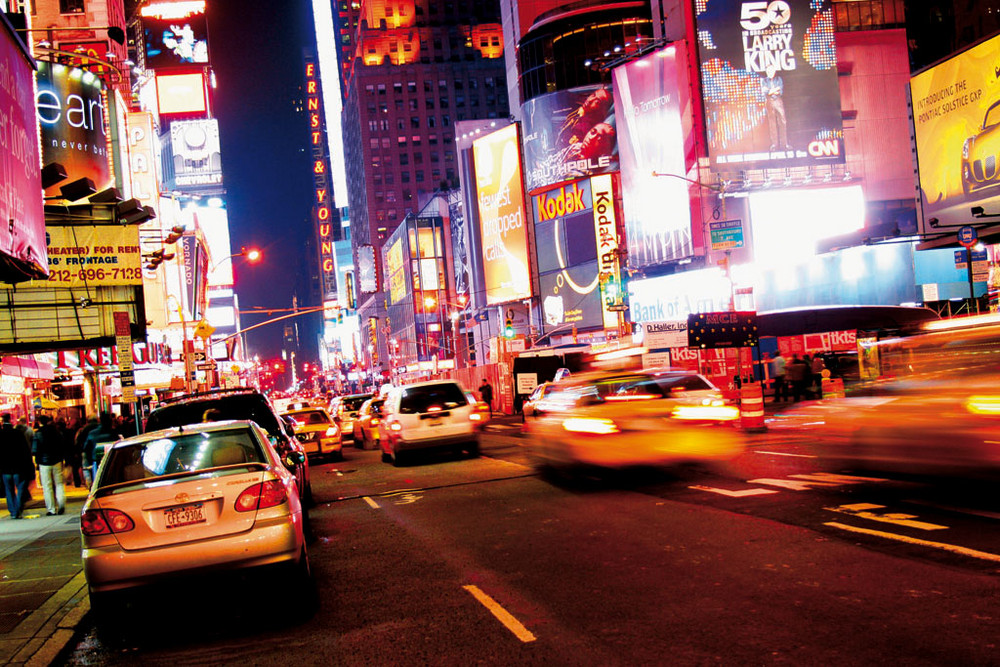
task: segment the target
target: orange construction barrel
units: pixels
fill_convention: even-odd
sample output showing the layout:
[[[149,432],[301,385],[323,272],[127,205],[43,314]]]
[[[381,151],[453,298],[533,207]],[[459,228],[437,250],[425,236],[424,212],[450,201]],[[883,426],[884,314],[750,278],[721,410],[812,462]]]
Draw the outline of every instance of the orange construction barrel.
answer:
[[[741,425],[744,430],[750,432],[761,432],[766,431],[763,391],[759,383],[744,383],[740,391],[740,413]]]

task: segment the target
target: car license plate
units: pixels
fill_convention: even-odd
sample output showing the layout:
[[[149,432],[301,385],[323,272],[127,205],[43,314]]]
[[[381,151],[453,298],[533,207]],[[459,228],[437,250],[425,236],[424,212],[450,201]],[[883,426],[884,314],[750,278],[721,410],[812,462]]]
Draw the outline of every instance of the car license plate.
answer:
[[[204,512],[203,504],[199,503],[197,504],[187,505],[178,507],[170,508],[164,510],[165,524],[167,528],[175,528],[199,523],[203,523],[207,521]]]

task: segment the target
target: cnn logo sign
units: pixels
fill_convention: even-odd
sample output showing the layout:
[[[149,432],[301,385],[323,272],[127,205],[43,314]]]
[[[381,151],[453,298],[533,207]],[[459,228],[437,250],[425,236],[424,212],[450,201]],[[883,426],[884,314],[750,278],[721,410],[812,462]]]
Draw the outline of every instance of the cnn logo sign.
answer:
[[[825,140],[816,140],[809,143],[806,149],[811,157],[832,157],[840,155],[840,144],[838,139],[827,139]]]

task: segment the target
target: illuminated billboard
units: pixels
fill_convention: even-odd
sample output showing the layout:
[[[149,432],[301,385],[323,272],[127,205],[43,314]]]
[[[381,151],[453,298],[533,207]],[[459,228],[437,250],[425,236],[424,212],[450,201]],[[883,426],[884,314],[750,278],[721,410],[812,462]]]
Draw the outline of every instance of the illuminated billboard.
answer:
[[[737,0],[714,0],[698,4],[697,27],[700,50],[701,76],[709,154],[713,167],[734,169],[803,166],[845,162],[833,16],[830,0],[773,0],[769,2],[748,2]]]
[[[358,288],[361,293],[373,293],[378,291],[378,284],[374,248],[370,245],[363,245],[358,247],[356,262],[358,277]]]
[[[3,139],[4,150],[0,150],[0,220],[5,221],[0,227],[0,282],[16,283],[31,278],[44,277],[48,269],[45,238],[45,225],[41,187],[40,163],[34,100],[24,92],[32,90],[33,64],[18,44],[12,32],[0,29],[0,72],[4,73],[4,85],[0,85],[0,116],[3,120],[0,135]]]
[[[525,202],[518,145],[517,126],[512,124],[473,142],[473,157],[476,174],[476,196],[478,205],[487,305],[493,305],[528,298],[531,294],[527,229],[525,222]]]
[[[79,225],[70,226],[50,225],[45,232],[48,239],[49,269],[49,280],[31,284],[36,286],[63,287],[76,287],[122,285],[142,285],[142,261],[139,243],[139,225]]]
[[[618,170],[618,152],[613,99],[611,86],[596,85],[580,87],[538,96],[522,105],[523,140],[525,172],[525,185],[529,193],[560,183],[589,176]]]
[[[209,64],[209,57],[207,33],[207,22],[204,12],[176,18],[162,18],[142,17],[144,41],[145,69],[161,70],[177,67],[188,67],[201,64],[205,65]]]
[[[627,240],[630,266],[639,268],[691,256],[694,252],[691,222],[691,185],[685,178],[696,179],[697,175],[688,172],[695,167],[692,124],[690,83],[687,72],[687,50],[683,42],[678,42],[613,70],[613,82],[616,102],[615,111],[619,136],[620,163],[625,234]]]
[[[40,127],[43,163],[58,162],[66,169],[68,179],[46,189],[45,196],[58,195],[60,186],[81,178],[91,178],[99,192],[113,185],[108,153],[108,134],[105,122],[105,107],[102,82],[96,75],[81,69],[39,61],[37,73],[36,111]]]
[[[397,304],[406,296],[407,286],[403,248],[403,238],[398,236],[386,252],[385,261],[386,273],[389,281],[388,298],[389,304]]]
[[[1000,124],[1000,93],[997,89],[996,71],[1000,71],[1000,35],[977,45],[933,67],[911,77],[910,82],[920,187],[920,196],[924,219],[937,218],[942,226],[969,223],[971,206],[982,206],[987,212],[995,213],[1000,203],[1000,169],[996,158]]]
[[[157,208],[158,198],[158,180],[156,165],[156,140],[152,114],[148,112],[131,112],[127,114],[129,170],[125,176],[129,180],[131,196],[139,200],[142,205]]]
[[[156,75],[156,96],[158,113],[162,115],[203,113],[207,111],[207,101],[204,76],[201,72],[195,73]]]
[[[200,119],[187,121],[173,121],[170,125],[170,137],[174,176],[174,183],[179,187],[210,185],[222,185],[221,147],[218,120],[214,119]]]
[[[330,162],[326,150],[327,143],[322,111],[322,93],[318,68],[314,62],[307,60],[305,69],[308,119],[312,160],[313,184],[313,194],[312,211],[317,225],[319,258],[321,270],[321,289],[324,299],[336,299],[338,295],[336,250],[334,245],[340,231],[334,227],[339,225],[334,214],[333,197],[329,178]]]

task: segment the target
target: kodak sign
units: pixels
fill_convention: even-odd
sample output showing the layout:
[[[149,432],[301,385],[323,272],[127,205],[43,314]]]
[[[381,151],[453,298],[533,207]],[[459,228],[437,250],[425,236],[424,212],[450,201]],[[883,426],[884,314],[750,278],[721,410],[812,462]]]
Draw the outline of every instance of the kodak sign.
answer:
[[[534,196],[534,202],[536,213],[536,222],[542,222],[589,210],[591,209],[591,197],[588,189],[582,182],[578,181]]]

